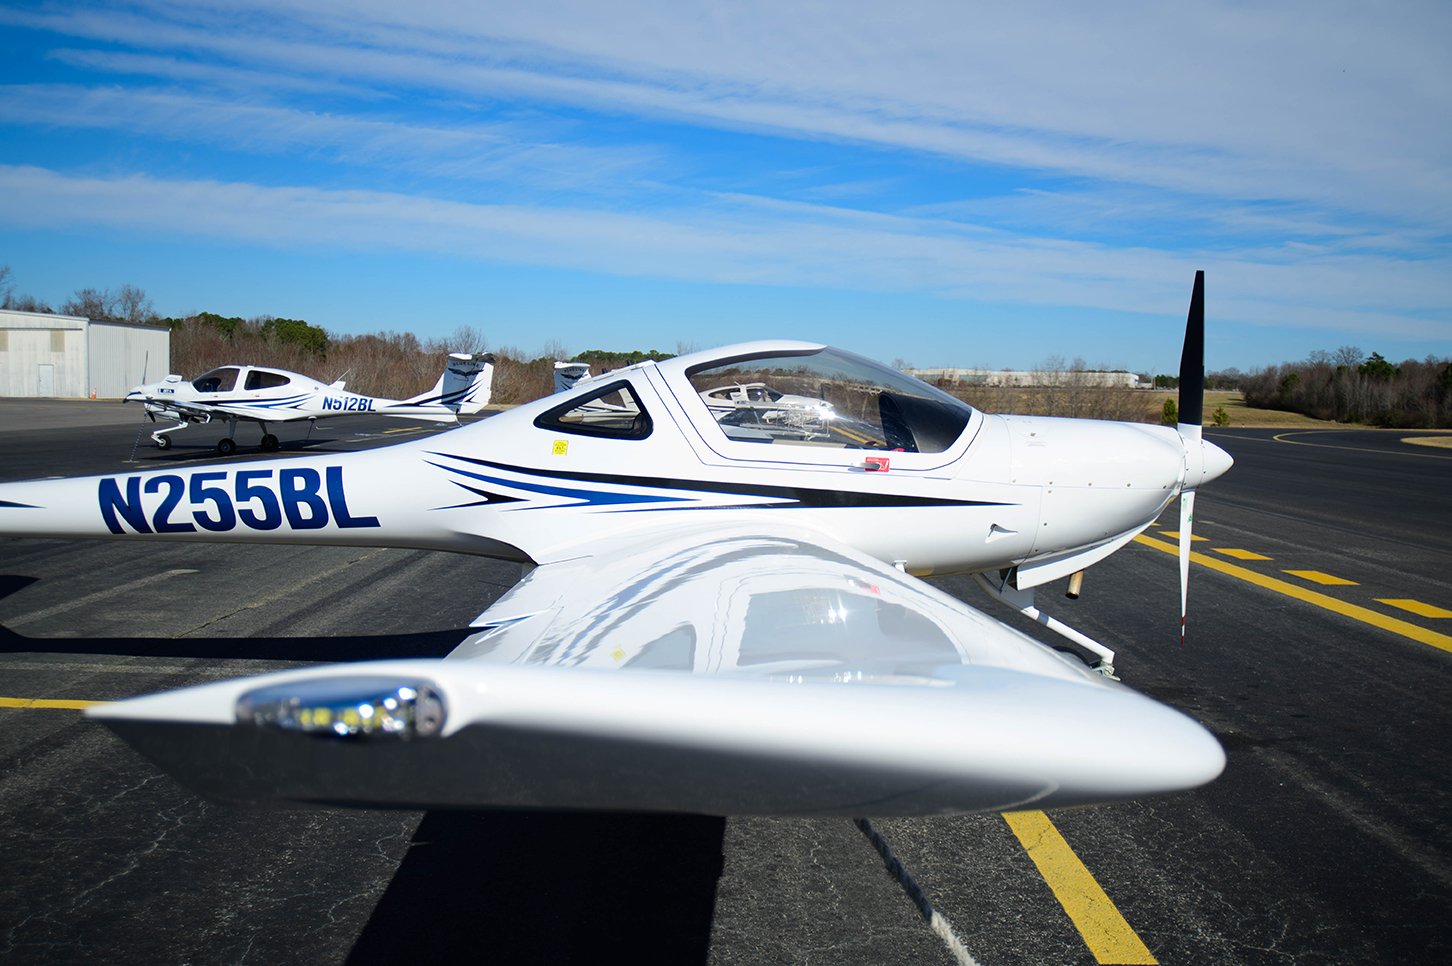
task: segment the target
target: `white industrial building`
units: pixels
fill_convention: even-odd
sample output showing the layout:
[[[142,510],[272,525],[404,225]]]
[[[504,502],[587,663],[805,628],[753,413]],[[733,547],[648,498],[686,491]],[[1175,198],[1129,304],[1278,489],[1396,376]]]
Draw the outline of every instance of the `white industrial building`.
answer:
[[[162,327],[106,321],[94,321],[81,317],[0,309],[0,397],[121,398],[144,379],[162,379],[170,369],[170,331]]]
[[[1142,380],[1136,374],[1122,371],[1059,370],[1041,371],[1029,371],[947,368],[905,369],[906,373],[930,383],[948,382],[971,386],[1008,387],[1046,387],[1077,386],[1101,388],[1148,388],[1150,384]]]

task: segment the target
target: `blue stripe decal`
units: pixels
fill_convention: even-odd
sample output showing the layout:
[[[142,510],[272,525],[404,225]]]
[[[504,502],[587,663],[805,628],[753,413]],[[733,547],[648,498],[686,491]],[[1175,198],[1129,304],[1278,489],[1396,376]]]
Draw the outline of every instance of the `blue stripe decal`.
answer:
[[[684,497],[617,493],[552,486],[539,483],[528,483],[489,476],[460,469],[429,461],[430,465],[467,477],[496,485],[539,494],[580,500],[582,506],[602,506],[626,504],[672,502],[687,502],[692,498]]]

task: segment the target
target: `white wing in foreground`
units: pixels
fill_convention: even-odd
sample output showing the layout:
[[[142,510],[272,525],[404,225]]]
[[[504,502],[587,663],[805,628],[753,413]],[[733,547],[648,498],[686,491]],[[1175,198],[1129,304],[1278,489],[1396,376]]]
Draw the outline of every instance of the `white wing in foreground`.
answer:
[[[332,665],[208,685],[94,708],[91,713],[181,780],[220,799],[425,807],[510,807],[786,814],[902,815],[1068,805],[1183,790],[1211,781],[1223,769],[1224,754],[1212,736],[1190,718],[1096,674],[918,580],[815,534],[693,528],[537,569],[475,622],[478,630],[446,659]]]

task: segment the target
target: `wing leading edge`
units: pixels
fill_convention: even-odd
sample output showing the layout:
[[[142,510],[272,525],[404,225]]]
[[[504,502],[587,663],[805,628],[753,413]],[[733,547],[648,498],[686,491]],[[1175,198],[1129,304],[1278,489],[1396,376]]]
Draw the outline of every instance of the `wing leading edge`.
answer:
[[[475,621],[476,631],[445,659],[335,665],[230,681],[98,707],[90,712],[183,781],[220,799],[421,807],[511,807],[677,811],[716,814],[906,815],[1079,804],[1189,789],[1212,779],[1223,769],[1224,754],[1210,733],[1180,713],[1116,684],[914,578],[815,534],[691,528],[634,543],[619,541],[586,558],[539,567]]]

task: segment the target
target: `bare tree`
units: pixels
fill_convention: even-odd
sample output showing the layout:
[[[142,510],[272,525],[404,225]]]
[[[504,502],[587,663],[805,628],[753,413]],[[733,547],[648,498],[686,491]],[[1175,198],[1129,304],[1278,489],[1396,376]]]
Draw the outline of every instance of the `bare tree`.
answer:
[[[140,288],[124,283],[113,298],[112,310],[118,320],[133,323],[143,323],[153,320],[155,316],[151,301]]]
[[[567,360],[571,357],[568,347],[561,341],[557,339],[551,339],[545,343],[538,357],[552,362]]]
[[[108,293],[94,288],[83,288],[77,290],[69,300],[62,304],[61,309],[62,314],[84,317],[90,319],[109,319]]]
[[[1357,367],[1366,359],[1366,355],[1359,347],[1351,346],[1342,346],[1337,349],[1333,357],[1333,361],[1336,366],[1343,366],[1351,368]]]
[[[156,317],[151,302],[142,289],[129,284],[124,284],[116,291],[85,288],[77,290],[71,299],[62,305],[62,313],[92,319],[141,323],[154,321]]]

